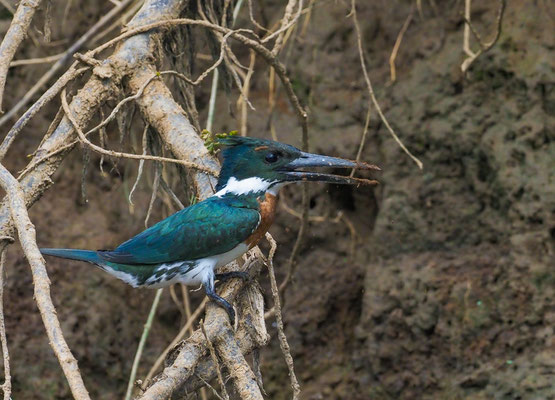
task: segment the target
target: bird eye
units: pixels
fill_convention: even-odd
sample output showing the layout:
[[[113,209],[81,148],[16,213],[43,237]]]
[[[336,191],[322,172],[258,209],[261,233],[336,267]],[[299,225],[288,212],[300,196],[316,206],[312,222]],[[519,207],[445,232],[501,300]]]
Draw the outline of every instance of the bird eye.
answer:
[[[280,155],[276,152],[268,152],[265,157],[266,162],[270,163],[274,163],[278,160],[279,156]]]

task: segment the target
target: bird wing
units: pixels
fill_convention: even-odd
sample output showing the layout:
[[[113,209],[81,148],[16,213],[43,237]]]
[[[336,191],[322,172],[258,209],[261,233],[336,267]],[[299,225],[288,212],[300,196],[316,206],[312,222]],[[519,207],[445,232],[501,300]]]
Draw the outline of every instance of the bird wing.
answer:
[[[163,220],[122,244],[113,251],[98,251],[99,257],[105,261],[124,264],[156,264],[187,260],[193,260],[227,252],[246,240],[256,229],[260,221],[260,215],[257,209],[252,205],[245,207],[245,205],[239,206],[223,199],[214,199],[210,198],[178,212]]]

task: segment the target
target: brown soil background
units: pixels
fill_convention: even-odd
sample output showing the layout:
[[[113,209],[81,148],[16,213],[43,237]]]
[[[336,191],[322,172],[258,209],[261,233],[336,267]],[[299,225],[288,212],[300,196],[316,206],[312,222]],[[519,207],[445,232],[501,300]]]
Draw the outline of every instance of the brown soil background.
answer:
[[[417,15],[405,35],[397,60],[397,82],[389,86],[388,56],[410,8],[410,2],[359,1],[359,15],[371,78],[386,115],[406,145],[425,163],[420,172],[394,142],[374,113],[362,159],[381,165],[380,186],[375,189],[311,185],[311,215],[329,216],[325,222],[313,222],[300,253],[297,278],[285,293],[284,320],[305,399],[555,399],[555,158],[554,9],[551,1],[508,1],[501,37],[493,49],[476,60],[466,78],[462,77],[462,1],[439,2],[435,13],[430,2],[424,2],[424,20]],[[135,290],[87,265],[48,259],[54,301],[64,332],[94,399],[123,398],[134,354],[154,293],[147,290]],[[315,7],[306,30],[286,54],[289,71],[297,91],[309,108],[311,151],[351,158],[355,157],[366,113],[367,94],[356,50],[356,39],[346,3],[323,1]],[[94,154],[86,176],[87,202],[81,198],[82,153],[74,150],[55,177],[56,185],[32,208],[31,217],[37,228],[39,245],[53,247],[102,248],[113,247],[142,229],[152,181],[151,170],[142,182],[132,214],[126,198],[136,175],[136,163],[119,162],[117,171],[102,176]],[[70,399],[70,392],[48,343],[33,296],[31,273],[18,247],[9,248],[4,303],[13,379],[13,399]],[[165,291],[137,377],[142,377],[183,323],[181,314]],[[272,326],[273,340],[262,352],[264,383],[270,399],[290,398],[287,373]],[[59,105],[54,103],[45,113],[35,118],[13,147],[5,164],[13,171],[20,170],[43,136]],[[110,7],[108,2],[84,1],[73,7],[70,21],[53,29],[54,39],[65,37],[75,40]],[[268,137],[267,69],[255,75],[250,97],[258,111],[249,113],[249,135]],[[297,234],[299,220],[282,209],[271,231],[279,244],[275,266],[285,266]],[[14,104],[47,66],[10,69],[5,108]],[[282,92],[274,122],[279,140],[299,145],[299,128]],[[497,1],[475,2],[472,18],[483,37],[493,35]],[[239,123],[227,114],[228,104],[224,94],[220,96],[215,131],[235,130]],[[57,53],[66,45],[37,48],[28,40],[15,58],[20,59]],[[300,192],[291,186],[281,196],[290,207],[300,209]],[[205,121],[209,81],[199,94],[200,121]],[[341,209],[356,231],[354,238],[346,223],[331,221]],[[0,32],[6,32],[11,17],[0,8]],[[117,146],[117,126],[111,126],[108,133]],[[157,206],[152,222],[166,216]],[[138,126],[131,135],[138,141],[143,130]],[[277,5],[266,1],[269,17]],[[196,304],[202,299],[202,293],[192,293]],[[261,276],[262,286],[268,288],[267,277]]]

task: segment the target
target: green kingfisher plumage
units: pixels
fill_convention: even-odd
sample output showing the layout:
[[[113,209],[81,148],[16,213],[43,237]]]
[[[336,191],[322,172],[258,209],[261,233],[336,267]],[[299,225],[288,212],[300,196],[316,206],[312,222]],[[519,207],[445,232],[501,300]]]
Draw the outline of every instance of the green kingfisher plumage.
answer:
[[[268,140],[233,136],[220,140],[223,147],[223,162],[215,194],[203,201],[188,207],[170,216],[123,243],[113,250],[41,249],[42,254],[91,263],[134,287],[161,288],[178,282],[188,285],[202,284],[211,299],[226,309],[233,325],[234,321],[234,308],[214,291],[214,279],[223,280],[230,277],[240,277],[242,274],[232,273],[216,275],[216,270],[234,260],[256,245],[266,232],[274,220],[279,189],[287,183],[313,181],[343,184],[376,183],[349,177],[306,171],[305,168],[322,167],[369,169],[380,169],[374,165],[303,152],[292,146]]]

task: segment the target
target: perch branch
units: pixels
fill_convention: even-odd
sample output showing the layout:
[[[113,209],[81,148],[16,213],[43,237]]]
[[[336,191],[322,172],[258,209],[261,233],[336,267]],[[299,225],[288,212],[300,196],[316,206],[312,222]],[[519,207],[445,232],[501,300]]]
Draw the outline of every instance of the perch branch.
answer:
[[[238,309],[241,310],[238,327],[235,336],[243,354],[247,354],[256,348],[266,345],[269,339],[264,320],[264,298],[259,288],[255,285],[250,285],[240,291],[237,302]],[[188,378],[174,394],[178,397],[185,394],[193,392],[204,385],[202,381],[199,377],[207,381],[214,379],[217,375],[214,363],[207,354],[199,362],[196,367],[194,375]],[[254,276],[258,274],[262,265],[259,256],[249,258],[247,265],[244,269],[249,271],[250,276]],[[258,249],[255,254],[261,253]],[[173,365],[177,368],[177,362]]]
[[[195,390],[202,385],[202,381],[190,379],[194,377],[193,373],[197,371],[207,382],[216,376],[214,366],[207,353],[206,341],[201,331],[197,329],[181,347],[173,362],[159,374],[155,381],[139,398],[143,400],[164,399],[187,383],[183,389],[187,391]],[[218,351],[217,338],[225,336],[228,332],[232,335],[225,310],[209,303],[205,319],[205,325],[207,333],[215,345]],[[253,328],[246,325],[244,316],[241,316],[238,329],[233,340],[239,341],[239,346],[243,354],[250,352],[254,346],[261,345],[262,341],[257,342],[250,333]],[[231,302],[244,286],[244,281],[235,279],[225,283],[222,287],[220,295]],[[261,263],[257,260],[245,267],[250,276],[257,276],[261,268]],[[263,314],[263,307],[259,306],[258,312]],[[266,338],[265,333],[261,333],[257,336]],[[248,318],[255,322],[261,319]],[[264,331],[263,326],[256,329]]]
[[[13,221],[16,226],[21,247],[31,267],[35,289],[34,295],[49,338],[50,344],[56,355],[66,377],[73,395],[77,399],[89,399],[89,395],[84,385],[76,360],[73,356],[64,338],[50,294],[50,285],[44,261],[36,243],[36,233],[35,228],[29,218],[25,202],[25,196],[18,181],[13,177],[5,167],[0,164],[0,186],[6,191]]]
[[[231,328],[227,327],[215,337],[215,347],[223,362],[232,378],[235,389],[242,400],[264,400],[254,374],[245,359],[243,353]]]

